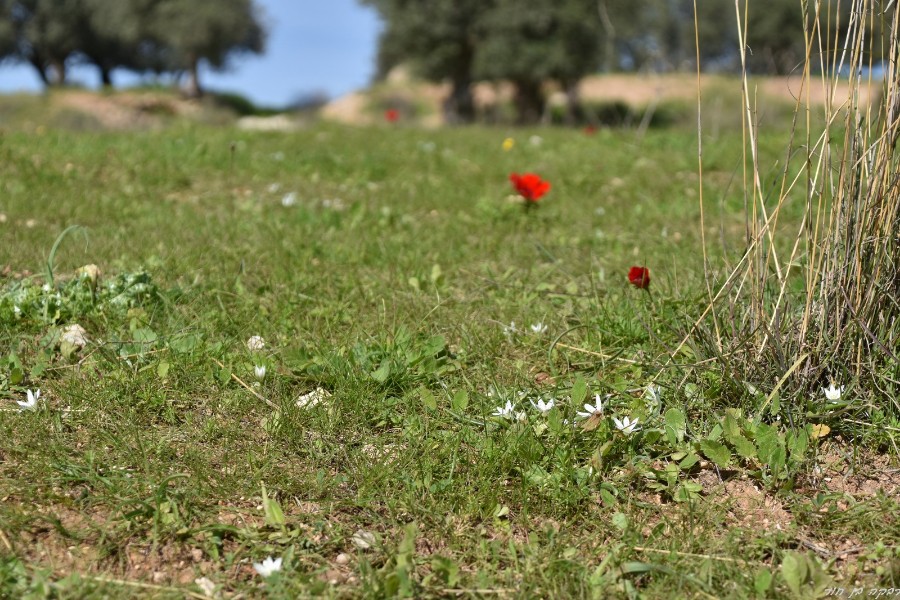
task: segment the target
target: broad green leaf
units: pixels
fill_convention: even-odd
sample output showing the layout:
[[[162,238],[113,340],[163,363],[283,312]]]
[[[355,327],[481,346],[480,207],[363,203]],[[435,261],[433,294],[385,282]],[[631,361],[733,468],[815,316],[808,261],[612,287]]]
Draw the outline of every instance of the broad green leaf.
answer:
[[[683,441],[686,431],[686,418],[683,412],[676,408],[671,408],[666,411],[664,419],[665,421],[665,432],[670,444],[675,444]]]
[[[381,364],[378,369],[371,373],[372,379],[379,383],[385,383],[389,377],[391,373],[391,366],[389,360],[384,360]]]
[[[157,375],[160,379],[164,379],[167,376],[170,366],[169,362],[163,360],[158,363],[157,368]]]
[[[282,509],[277,501],[268,497],[267,491],[264,483],[261,483],[262,500],[266,524],[275,527],[283,527],[285,524],[285,518]]]
[[[232,374],[231,370],[227,366],[218,370],[218,380],[221,385],[226,385],[230,382]]]
[[[756,429],[756,443],[758,451],[757,455],[761,463],[768,464],[771,462],[772,456],[779,444],[779,437],[777,431],[772,427],[766,424],[760,423]]]
[[[728,440],[733,444],[738,455],[746,459],[753,459],[757,457],[757,453],[756,448],[752,442],[742,435],[738,434]]]
[[[572,389],[571,396],[572,403],[576,406],[580,407],[586,398],[587,392],[587,386],[583,377],[579,374],[577,375]]]
[[[700,460],[698,455],[692,452],[685,457],[680,461],[679,466],[682,470],[686,470],[692,467]]]
[[[741,436],[741,428],[736,418],[730,413],[727,412],[722,422],[724,433],[727,440],[730,441],[736,437]]]
[[[469,401],[468,395],[465,390],[460,390],[454,394],[451,401],[451,405],[453,409],[459,412],[465,411],[468,405]]]
[[[422,387],[420,390],[420,397],[423,404],[426,408],[433,411],[437,409],[437,403],[436,399],[432,393],[426,388]]]
[[[766,592],[770,589],[772,580],[772,572],[765,568],[761,568],[757,573],[754,580],[754,588],[758,596],[766,596]]]
[[[772,472],[773,477],[777,477],[781,475],[786,463],[786,451],[784,445],[779,445],[772,454],[770,458],[769,466]]]
[[[700,447],[705,456],[714,462],[719,468],[724,468],[728,466],[731,460],[731,454],[727,447],[717,441],[711,440],[702,440],[700,443]]]
[[[802,585],[806,582],[808,574],[808,567],[806,557],[794,552],[790,552],[785,555],[782,561],[781,568],[781,575],[794,597],[800,597]]]
[[[804,458],[809,446],[809,437],[806,428],[788,432],[787,442],[790,453],[790,458],[795,461],[801,460]]]
[[[609,491],[605,489],[601,488],[599,493],[602,502],[605,506],[610,508],[615,506],[617,503],[615,496]]]

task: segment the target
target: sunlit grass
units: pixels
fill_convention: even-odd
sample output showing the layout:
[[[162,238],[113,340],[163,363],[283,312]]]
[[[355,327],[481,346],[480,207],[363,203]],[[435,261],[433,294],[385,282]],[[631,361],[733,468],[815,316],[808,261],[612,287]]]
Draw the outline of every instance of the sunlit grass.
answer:
[[[603,131],[475,129],[424,131],[397,125],[359,129],[319,126],[288,135],[183,127],[142,134],[5,133],[0,148],[2,234],[0,332],[5,348],[0,365],[0,595],[180,596],[185,589],[202,594],[201,576],[227,593],[380,597],[448,595],[542,597],[792,596],[791,565],[802,561],[811,575],[799,583],[812,593],[834,580],[896,587],[897,537],[882,526],[896,517],[896,481],[882,471],[893,429],[836,420],[823,392],[802,415],[717,364],[699,363],[688,345],[669,368],[669,354],[706,305],[699,237],[694,133],[677,131]],[[727,131],[704,141],[709,255],[715,268],[745,251],[740,133]],[[510,172],[538,172],[553,188],[527,212],[508,181]],[[774,164],[787,140],[772,134],[759,140],[764,162]],[[63,238],[52,260],[54,286],[43,288],[50,249],[61,232],[74,223],[84,228]],[[828,483],[852,467],[873,495]],[[63,327],[78,323],[86,332],[85,348],[61,345]],[[629,285],[628,272],[636,264],[652,270],[649,291]],[[15,402],[39,387],[37,411],[20,412]],[[75,270],[89,263],[103,271],[96,284]],[[118,304],[116,281],[141,281]],[[269,556],[282,559],[281,571],[259,567]],[[846,440],[855,439],[860,456],[850,456]],[[829,422],[835,433],[812,428]]]

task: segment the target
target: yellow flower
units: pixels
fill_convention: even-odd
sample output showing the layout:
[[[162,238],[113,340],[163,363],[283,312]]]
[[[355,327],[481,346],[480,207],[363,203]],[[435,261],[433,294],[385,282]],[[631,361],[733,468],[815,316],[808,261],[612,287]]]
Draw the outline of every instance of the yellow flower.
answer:
[[[515,144],[514,138],[508,137],[503,142],[502,147],[504,151],[510,151],[513,147]]]

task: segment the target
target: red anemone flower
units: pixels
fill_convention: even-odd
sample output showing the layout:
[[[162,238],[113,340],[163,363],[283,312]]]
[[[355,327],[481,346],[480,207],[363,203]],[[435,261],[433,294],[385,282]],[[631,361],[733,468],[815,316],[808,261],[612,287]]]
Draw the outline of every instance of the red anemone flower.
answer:
[[[398,109],[389,109],[385,111],[384,116],[385,120],[389,122],[389,123],[393,123],[398,121],[400,116]]]
[[[597,132],[597,128],[596,126],[591,124],[592,125],[587,125],[584,129],[584,133],[587,135],[593,135]]]
[[[535,203],[545,194],[550,190],[550,183],[541,179],[538,175],[531,173],[527,173],[520,175],[516,173],[512,173],[509,178],[518,193],[529,203]]]
[[[640,289],[645,289],[649,287],[650,281],[650,270],[646,267],[638,266],[634,266],[630,268],[628,275],[629,282],[636,287]]]

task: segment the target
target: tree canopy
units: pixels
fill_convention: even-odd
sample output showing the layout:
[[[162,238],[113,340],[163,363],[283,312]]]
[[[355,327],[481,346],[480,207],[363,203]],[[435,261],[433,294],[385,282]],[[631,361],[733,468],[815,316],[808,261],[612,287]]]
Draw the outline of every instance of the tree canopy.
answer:
[[[188,73],[188,93],[198,95],[201,91],[198,74],[199,66],[203,61],[214,69],[226,69],[232,57],[242,53],[262,53],[265,44],[266,31],[254,0],[51,0],[0,0],[0,59],[13,60],[30,64],[44,83],[50,85],[66,83],[67,67],[77,61],[96,65],[104,85],[112,85],[112,70],[122,68],[137,71]]]
[[[378,9],[384,22],[379,52],[379,72],[383,74],[396,64],[406,64],[428,80],[451,82],[453,88],[445,108],[449,121],[471,119],[470,83],[479,80],[512,82],[516,88],[516,104],[519,121],[532,121],[541,113],[542,85],[553,80],[573,97],[579,79],[592,72],[629,70],[659,72],[696,69],[698,39],[700,66],[722,72],[737,72],[741,67],[736,4],[717,0],[559,0],[359,0]],[[847,6],[834,0],[815,6],[796,0],[741,0],[737,7],[746,23],[747,67],[755,74],[788,74],[802,61],[806,51],[803,31],[804,7],[830,12],[830,17],[821,21],[833,28],[822,39],[837,40],[848,26]],[[865,26],[876,29],[885,25],[875,17]]]

